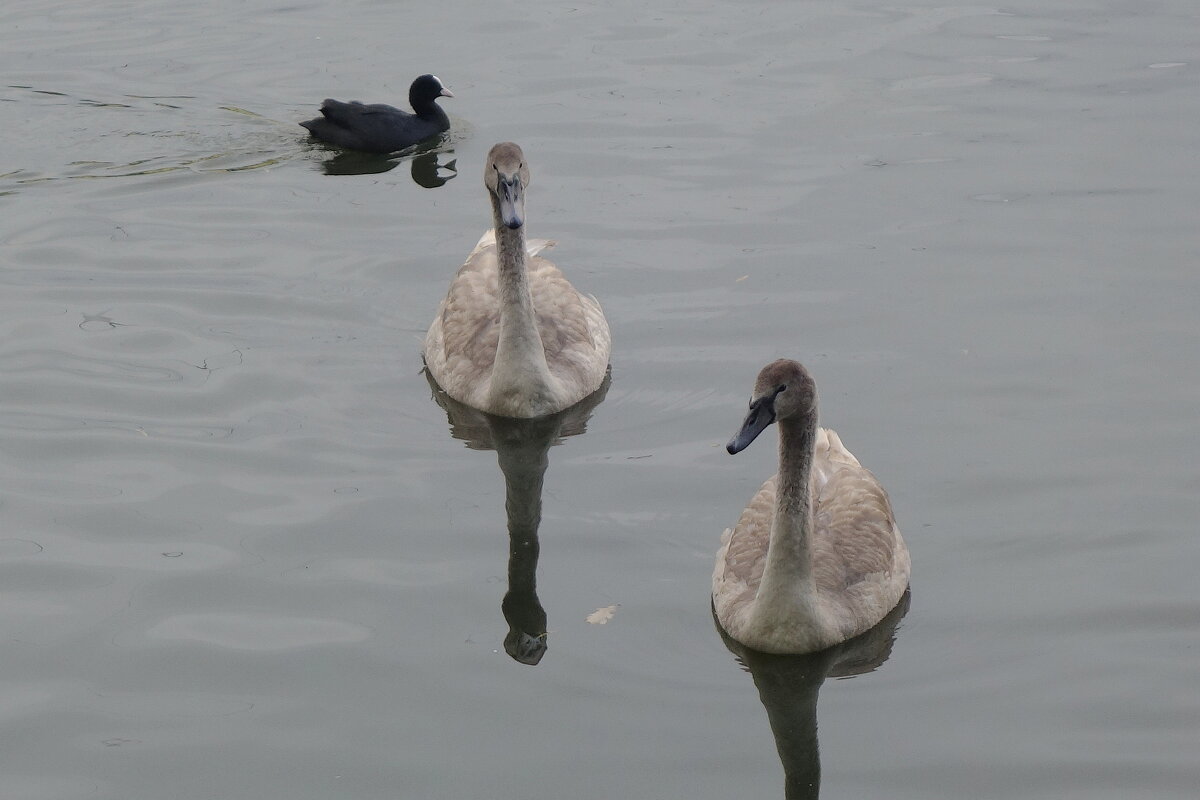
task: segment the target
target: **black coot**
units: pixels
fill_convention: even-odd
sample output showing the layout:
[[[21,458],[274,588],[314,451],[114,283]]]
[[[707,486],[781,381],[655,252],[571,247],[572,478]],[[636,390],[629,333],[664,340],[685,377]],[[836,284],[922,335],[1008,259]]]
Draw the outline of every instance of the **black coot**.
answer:
[[[366,105],[357,101],[347,103],[331,99],[325,99],[320,108],[322,116],[299,124],[308,129],[313,137],[326,143],[350,149],[378,153],[387,153],[404,148],[449,129],[449,118],[436,102],[439,96],[454,97],[436,76],[427,73],[416,78],[410,86],[409,101],[416,113],[412,114],[386,104]]]

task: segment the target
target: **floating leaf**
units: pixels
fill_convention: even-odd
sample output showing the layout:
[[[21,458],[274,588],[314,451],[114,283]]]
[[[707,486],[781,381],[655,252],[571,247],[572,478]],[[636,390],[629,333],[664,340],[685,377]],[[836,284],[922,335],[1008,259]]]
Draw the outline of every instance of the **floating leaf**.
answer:
[[[612,619],[619,604],[615,604],[605,607],[599,608],[587,616],[586,620],[589,624],[600,625],[605,624]]]

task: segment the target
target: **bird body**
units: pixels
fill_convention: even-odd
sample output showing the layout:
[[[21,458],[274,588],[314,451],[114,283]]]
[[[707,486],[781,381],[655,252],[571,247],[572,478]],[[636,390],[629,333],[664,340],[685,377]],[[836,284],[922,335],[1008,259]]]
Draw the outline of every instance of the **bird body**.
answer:
[[[611,345],[610,329],[598,301],[575,290],[555,265],[538,254],[553,242],[524,239],[524,190],[530,180],[522,151],[516,144],[503,143],[491,148],[484,177],[493,206],[494,229],[485,233],[457,273],[426,336],[423,351],[427,369],[439,386],[457,401],[498,416],[529,418],[559,412],[597,391],[606,376]]]
[[[910,574],[910,556],[891,509],[889,498],[874,476],[847,450],[836,432],[816,426],[816,386],[800,363],[780,360],[761,371],[747,420],[727,448],[732,454],[740,451],[773,421],[780,427],[780,471],[765,482],[743,511],[735,527],[724,532],[713,575],[713,605],[719,624],[732,638],[749,647],[772,653],[807,653],[827,648],[865,632],[885,617],[904,595]]]
[[[410,85],[409,100],[415,114],[384,104],[364,104],[358,101],[344,102],[331,99],[324,100],[320,109],[322,116],[298,124],[309,130],[313,137],[326,143],[349,149],[377,153],[387,153],[403,149],[447,130],[450,123],[445,111],[434,101],[440,96],[454,96],[435,75],[421,75]]]

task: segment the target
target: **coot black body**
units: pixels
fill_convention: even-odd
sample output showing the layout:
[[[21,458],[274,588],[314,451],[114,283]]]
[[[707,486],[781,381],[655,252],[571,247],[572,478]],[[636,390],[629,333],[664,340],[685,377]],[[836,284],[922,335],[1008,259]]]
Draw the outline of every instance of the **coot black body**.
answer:
[[[448,129],[450,119],[436,102],[438,96],[454,97],[436,76],[427,74],[417,77],[410,86],[409,101],[415,114],[384,104],[366,104],[356,101],[347,103],[331,99],[325,99],[320,108],[322,116],[299,124],[309,130],[313,137],[323,142],[344,148],[376,153],[388,153],[408,147]]]

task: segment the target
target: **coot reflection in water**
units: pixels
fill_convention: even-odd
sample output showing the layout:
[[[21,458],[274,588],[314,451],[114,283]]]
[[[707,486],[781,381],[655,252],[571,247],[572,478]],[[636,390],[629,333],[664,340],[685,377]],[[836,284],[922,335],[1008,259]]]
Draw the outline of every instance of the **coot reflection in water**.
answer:
[[[842,678],[857,676],[875,671],[890,657],[898,625],[908,611],[912,592],[906,590],[896,607],[874,627],[854,638],[826,650],[800,655],[775,655],[752,650],[729,637],[722,629],[714,614],[714,623],[726,646],[752,676],[767,714],[784,770],[786,800],[816,800],[819,796],[821,771],[816,708],[820,688],[827,677]]]
[[[350,151],[342,151],[330,158],[321,162],[321,169],[325,174],[338,176],[376,174],[383,173],[394,169],[406,160],[410,162],[413,181],[424,188],[437,188],[457,176],[456,159],[452,158],[444,164],[440,163],[439,156],[445,153],[453,157],[454,151],[442,151],[424,152],[409,158]]]
[[[561,443],[568,437],[583,434],[594,409],[604,400],[611,382],[610,373],[596,391],[578,403],[558,413],[531,419],[501,417],[488,414],[456,401],[444,392],[426,371],[433,398],[446,412],[452,437],[464,441],[471,450],[495,450],[506,488],[505,508],[509,538],[508,589],[501,603],[502,612],[509,628],[504,640],[505,651],[516,661],[530,665],[538,664],[547,650],[547,615],[536,593],[536,569],[540,551],[539,534],[542,492],[550,447]]]

